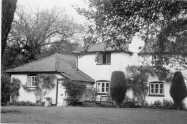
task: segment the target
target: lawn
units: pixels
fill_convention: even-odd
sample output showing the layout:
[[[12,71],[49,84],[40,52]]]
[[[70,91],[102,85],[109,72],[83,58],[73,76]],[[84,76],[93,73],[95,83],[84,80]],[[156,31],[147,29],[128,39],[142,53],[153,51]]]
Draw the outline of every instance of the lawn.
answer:
[[[2,107],[1,120],[1,122],[8,123],[13,123],[46,124],[186,124],[187,120],[187,111],[167,110],[152,109],[134,108],[135,109],[129,108],[124,108],[120,109],[116,108],[86,107],[68,107],[64,108],[60,107],[20,107],[10,106],[8,107]]]

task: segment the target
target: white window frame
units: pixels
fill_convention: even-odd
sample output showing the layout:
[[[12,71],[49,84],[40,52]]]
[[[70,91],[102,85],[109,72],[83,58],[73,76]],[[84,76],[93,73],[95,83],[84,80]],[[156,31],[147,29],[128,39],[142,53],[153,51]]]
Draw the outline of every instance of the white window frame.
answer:
[[[38,78],[37,80],[38,76],[36,75],[28,75],[27,78],[27,87],[36,87],[38,86],[33,84],[36,84],[38,82]]]
[[[154,81],[156,82],[149,82],[149,96],[164,96],[164,82]]]
[[[96,85],[97,93],[104,94],[109,94],[110,92],[110,83],[111,82],[107,81],[101,80],[103,81],[96,81]]]
[[[99,65],[110,65],[111,63],[111,52],[101,52],[95,57],[98,57],[98,59],[102,59],[103,60],[100,60],[96,61],[96,64]],[[99,56],[101,56],[103,57],[99,58]]]

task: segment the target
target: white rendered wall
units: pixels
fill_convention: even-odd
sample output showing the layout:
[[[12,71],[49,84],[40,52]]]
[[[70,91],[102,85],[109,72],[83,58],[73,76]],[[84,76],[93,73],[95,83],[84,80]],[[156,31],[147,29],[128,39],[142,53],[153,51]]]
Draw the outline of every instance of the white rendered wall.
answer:
[[[17,99],[17,101],[21,101],[28,102],[28,101],[34,103],[36,103],[37,99],[35,92],[35,90],[31,91],[26,91],[23,87],[23,85],[26,85],[27,79],[27,74],[12,74],[11,77],[11,79],[15,78],[20,80],[21,84],[21,86],[19,90],[19,95]],[[60,79],[64,77],[60,76],[62,75],[56,74],[56,79],[54,79],[54,83],[55,85],[53,89],[49,90],[45,96],[43,97],[48,97],[52,98],[52,104],[55,104],[56,102],[56,85],[57,79]]]
[[[124,71],[122,72],[126,73],[126,67],[134,65],[151,65],[152,57],[147,55],[141,56],[136,55],[138,54],[129,55],[131,54],[121,53],[123,52],[119,53],[115,52],[117,53],[111,53],[111,64],[109,65],[97,65],[95,61],[96,53],[88,54],[84,55],[80,55],[78,58],[78,68],[96,80],[94,81],[101,80],[105,80],[110,81],[111,75],[113,71]],[[164,86],[164,97],[154,96],[149,96],[147,95],[145,99],[150,104],[155,102],[156,101],[160,101],[162,102],[164,100],[172,101],[172,99],[169,92],[171,84],[171,82],[166,83],[165,81]],[[149,76],[148,82],[156,81],[160,81],[159,80],[157,77],[153,77]],[[133,95],[132,91],[130,90],[125,94],[129,97],[132,97]],[[186,77],[187,77],[187,73],[182,74]],[[96,84],[94,84],[94,87],[96,87]],[[98,96],[98,100],[99,98],[101,96]],[[181,71],[184,72],[186,71]]]
[[[36,102],[36,97],[34,92],[30,92],[26,91],[23,87],[23,85],[26,85],[27,79],[27,75],[25,74],[12,74],[11,77],[11,81],[13,78],[18,79],[19,79],[21,83],[19,91],[19,95],[17,99],[17,101],[22,101],[27,102],[28,101],[34,103]]]
[[[98,80],[109,80],[110,82],[111,75],[113,71],[123,71],[125,72],[127,66],[134,65],[140,65],[141,61],[141,59],[137,56],[132,56],[128,54],[124,53],[112,53],[111,56],[111,64],[109,65],[97,65],[95,61],[96,54],[91,54],[83,55],[79,56],[78,61],[78,68],[84,72],[86,73],[97,81]]]

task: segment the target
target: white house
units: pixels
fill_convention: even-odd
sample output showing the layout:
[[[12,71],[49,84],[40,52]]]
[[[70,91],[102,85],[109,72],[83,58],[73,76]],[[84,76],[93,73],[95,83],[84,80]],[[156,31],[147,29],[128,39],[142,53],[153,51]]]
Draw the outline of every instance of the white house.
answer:
[[[89,47],[86,52],[84,51],[76,51],[74,52],[78,54],[78,68],[90,76],[95,80],[95,82],[94,86],[97,92],[97,95],[96,100],[99,101],[103,101],[107,100],[110,88],[110,83],[111,75],[113,71],[122,71],[127,75],[128,75],[126,69],[129,66],[136,65],[134,66],[147,65],[151,66],[152,64],[151,63],[152,57],[149,53],[141,52],[139,53],[141,54],[134,54],[131,52],[127,50],[121,51],[114,50],[114,49],[110,47],[105,47],[107,46],[103,43],[99,43]],[[171,101],[172,101],[169,91],[171,84],[171,82],[167,82],[163,80],[159,80],[157,76],[149,76],[147,85],[148,87],[148,92],[145,98],[145,101],[149,104],[151,104],[157,101],[163,102],[164,100]],[[133,98],[133,91],[129,90],[126,95],[131,98]],[[182,70],[183,75],[187,78],[187,70]]]
[[[134,54],[128,50],[118,51],[110,47],[106,47],[104,43],[99,43],[89,47],[86,52],[81,50],[75,51],[76,57],[72,55],[67,55],[55,54],[45,58],[11,69],[5,71],[11,75],[11,79],[16,78],[20,80],[22,85],[20,89],[19,94],[18,101],[25,101],[36,102],[37,98],[34,91],[36,87],[35,84],[37,81],[37,74],[52,74],[56,75],[56,79],[54,81],[55,87],[44,96],[52,99],[52,104],[61,105],[66,105],[65,100],[67,98],[66,91],[62,84],[66,80],[71,80],[80,81],[85,84],[89,87],[93,87],[96,91],[96,101],[106,101],[109,97],[110,87],[110,83],[111,75],[113,71],[123,71],[127,75],[126,67],[134,65],[138,66],[143,65],[147,65],[151,66],[152,57],[149,53],[142,52],[139,54]],[[169,91],[172,82],[167,82],[164,80],[159,80],[157,76],[149,76],[147,84],[148,88],[148,92],[144,100],[150,105],[156,101],[164,102],[162,101],[165,100],[172,101]],[[133,90],[128,90],[127,94],[126,94],[129,98],[133,98]],[[184,77],[187,78],[187,70],[182,70]],[[29,92],[24,89],[24,86],[29,89],[34,90],[31,92]]]
[[[36,103],[38,99],[37,94],[36,96],[37,86],[38,79],[39,74],[51,74],[55,76],[54,82],[53,83],[55,84],[54,88],[49,90],[43,97],[43,101],[45,98],[49,98],[52,100],[52,104],[59,106],[62,106],[67,104],[65,100],[67,98],[67,94],[64,85],[63,87],[63,82],[66,80],[78,81],[84,83],[88,87],[92,86],[94,82],[94,80],[89,76],[83,72],[77,69],[76,62],[76,57],[72,55],[64,55],[56,53],[48,57],[43,58],[32,62],[6,71],[8,73],[11,75],[11,79],[15,78],[20,80],[21,84],[21,86],[19,90],[19,95],[16,101],[20,101]]]

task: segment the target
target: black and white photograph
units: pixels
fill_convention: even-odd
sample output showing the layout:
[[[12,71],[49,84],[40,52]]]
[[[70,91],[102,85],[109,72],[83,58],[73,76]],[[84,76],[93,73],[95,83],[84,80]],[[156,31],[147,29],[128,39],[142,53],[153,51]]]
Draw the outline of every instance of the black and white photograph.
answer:
[[[3,124],[187,124],[187,0],[1,0],[1,54],[1,87],[0,123]]]

